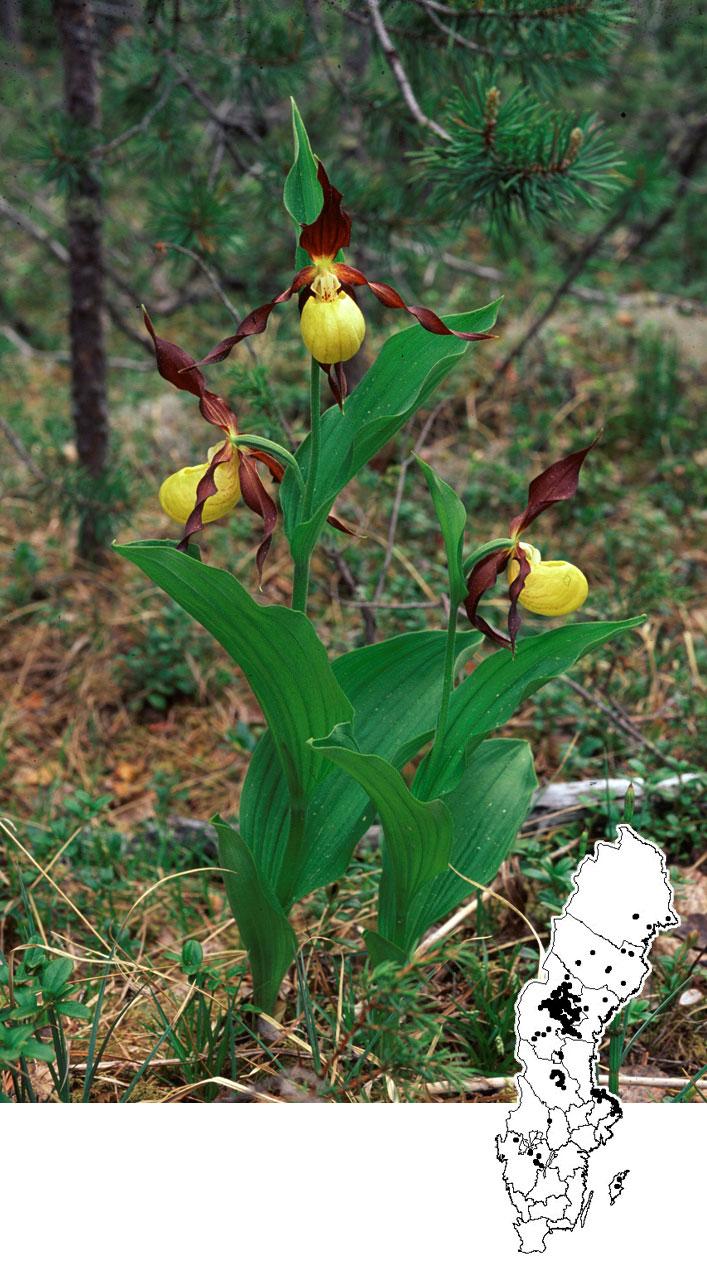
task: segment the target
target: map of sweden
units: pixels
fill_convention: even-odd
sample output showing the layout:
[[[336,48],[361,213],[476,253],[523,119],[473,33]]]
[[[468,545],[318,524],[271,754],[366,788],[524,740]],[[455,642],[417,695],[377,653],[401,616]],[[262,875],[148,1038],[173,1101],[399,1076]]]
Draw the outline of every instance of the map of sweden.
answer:
[[[608,1022],[640,991],[651,969],[647,958],[657,933],[678,924],[663,851],[627,826],[619,824],[615,843],[597,842],[593,855],[586,855],[574,874],[574,890],[561,915],[553,920],[551,942],[536,979],[523,986],[516,1004],[516,1056],[523,1070],[516,1076],[518,1101],[509,1114],[505,1131],[496,1138],[497,1154],[515,1215],[514,1225],[522,1253],[544,1252],[549,1233],[584,1225],[594,1191],[589,1188],[590,1154],[610,1139],[622,1113],[618,1099],[597,1083],[596,1064],[599,1046]]]

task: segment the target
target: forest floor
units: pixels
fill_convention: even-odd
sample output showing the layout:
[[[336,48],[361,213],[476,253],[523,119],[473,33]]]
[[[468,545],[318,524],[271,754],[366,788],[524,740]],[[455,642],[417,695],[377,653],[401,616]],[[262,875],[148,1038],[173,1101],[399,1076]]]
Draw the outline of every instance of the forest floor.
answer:
[[[274,1026],[259,1023],[249,1003],[249,981],[203,823],[215,812],[236,816],[246,764],[263,727],[262,714],[239,673],[201,629],[116,556],[96,570],[75,564],[70,500],[75,457],[66,425],[67,368],[50,360],[27,360],[11,349],[3,356],[11,424],[34,460],[31,470],[12,452],[4,474],[0,608],[0,799],[6,824],[0,836],[0,952],[18,962],[27,941],[48,943],[74,963],[67,989],[80,1006],[63,1020],[68,1049],[63,1096],[111,1101],[145,1099],[486,1101],[513,1096],[513,1084],[482,1086],[478,1078],[514,1075],[514,1004],[519,986],[537,970],[537,951],[526,918],[547,942],[550,919],[566,901],[578,858],[621,819],[621,804],[609,800],[530,819],[493,887],[511,906],[484,899],[452,932],[408,968],[370,972],[360,930],[373,921],[378,859],[375,835],[366,835],[344,880],[304,901],[297,914],[302,951],[284,986]],[[706,620],[696,583],[705,555],[700,491],[707,451],[694,451],[706,342],[701,318],[670,335],[662,322],[624,311],[607,319],[579,305],[564,315],[501,384],[493,380],[493,356],[476,358],[477,380],[457,371],[436,407],[418,412],[393,445],[343,496],[339,511],[357,524],[362,538],[328,537],[315,562],[313,616],[332,654],[395,631],[441,626],[444,565],[424,486],[407,459],[413,445],[463,497],[476,541],[501,535],[541,465],[602,432],[575,503],[544,518],[537,540],[544,553],[577,561],[590,579],[589,618],[617,618],[647,612],[643,626],[582,661],[572,674],[582,694],[561,679],[531,698],[502,732],[531,740],[540,784],[586,779],[643,778],[649,790],[635,802],[633,823],[667,851],[683,923],[676,936],[659,938],[649,984],[626,1012],[624,1073],[653,1080],[698,1077],[707,1062],[707,865],[700,807],[705,781],[680,781],[665,793],[651,789],[661,780],[706,767],[698,729],[705,668],[699,657]],[[115,532],[121,540],[169,535],[155,490],[169,470],[202,458],[204,430],[189,399],[168,389],[155,373],[122,374],[113,409],[126,511]],[[254,583],[255,538],[250,517],[237,514],[205,537],[204,556]],[[281,532],[264,573],[264,599],[288,601],[291,568]],[[59,1091],[39,1060],[27,1073],[40,1102]],[[623,1098],[671,1099],[676,1088],[624,1087]],[[395,536],[390,548],[391,510],[401,489]],[[189,946],[202,945],[203,961],[194,972]],[[290,423],[301,434],[302,419],[293,407]]]

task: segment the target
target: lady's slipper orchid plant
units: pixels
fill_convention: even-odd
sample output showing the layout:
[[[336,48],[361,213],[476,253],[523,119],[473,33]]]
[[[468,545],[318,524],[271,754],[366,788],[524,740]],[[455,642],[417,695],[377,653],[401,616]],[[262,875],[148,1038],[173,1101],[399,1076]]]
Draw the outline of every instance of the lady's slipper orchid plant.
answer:
[[[343,365],[357,353],[365,337],[365,319],[354,296],[354,288],[365,285],[384,306],[405,310],[417,320],[423,328],[434,334],[449,335],[468,341],[486,340],[497,337],[490,333],[468,333],[450,329],[434,311],[426,307],[407,304],[396,290],[384,283],[369,280],[363,272],[338,260],[337,255],[350,244],[352,218],[341,207],[342,195],[330,182],[323,164],[318,161],[317,176],[323,192],[323,206],[316,220],[302,227],[298,245],[310,256],[311,263],[298,271],[286,289],[271,301],[255,309],[241,321],[235,333],[222,341],[199,363],[206,364],[223,360],[237,344],[246,338],[263,332],[275,306],[288,300],[296,293],[300,294],[300,324],[303,340],[310,353],[327,375],[334,395],[341,407],[347,388]]]
[[[410,306],[393,290],[340,261],[352,225],[321,164],[317,164],[294,102],[296,188],[308,194],[284,200],[295,224],[314,214],[320,185],[323,209],[298,235],[309,260],[282,294],[249,315],[205,360],[221,361],[239,341],[264,330],[273,307],[300,293],[302,335],[310,353],[310,432],[296,456],[259,434],[240,434],[236,415],[227,402],[207,388],[203,374],[181,348],[158,337],[145,312],[161,376],[197,398],[202,416],[222,433],[204,461],[171,474],[159,490],[162,508],[184,528],[178,550],[164,540],[115,547],[211,632],[245,674],[267,723],[240,795],[238,829],[215,816],[220,868],[242,945],[249,955],[255,1006],[272,1016],[281,981],[298,953],[291,906],[309,893],[339,881],[372,814],[381,819],[383,852],[376,928],[365,931],[372,962],[406,962],[428,926],[443,920],[467,893],[466,883],[488,886],[526,818],[536,784],[530,749],[524,740],[489,737],[511,717],[518,701],[571,667],[581,655],[641,621],[577,621],[573,628],[543,632],[498,665],[493,654],[483,656],[460,682],[458,670],[475,652],[481,638],[456,628],[461,600],[473,625],[497,643],[515,650],[520,606],[543,615],[563,615],[579,608],[587,596],[587,581],[571,562],[545,561],[526,537],[528,527],[548,506],[573,496],[589,446],[556,462],[530,483],[527,506],[510,524],[509,537],[482,544],[463,565],[467,513],[457,493],[421,461],[445,545],[448,576],[448,629],[428,628],[360,647],[332,662],[307,611],[310,562],[328,509],[374,453],[394,436],[456,358],[438,338],[421,338],[412,330],[397,336],[393,356],[383,349],[369,369],[362,404],[357,390],[348,404],[348,427],[360,441],[347,449],[322,427],[320,368],[325,370],[340,406],[347,390],[342,365],[357,352],[366,331],[353,291],[366,284],[384,305],[407,310],[428,331],[472,342],[493,335],[453,331],[430,309]],[[264,464],[278,483],[291,466],[284,492],[286,532],[293,564],[292,606],[254,600],[237,576],[185,554],[194,532],[231,511],[241,499],[263,520],[264,534],[256,560],[261,571],[277,519],[276,506],[260,480],[256,463]],[[508,638],[491,627],[478,613],[480,600],[506,570],[509,587]],[[459,319],[478,330],[489,330],[495,318],[494,304]],[[416,755],[422,757],[410,786],[401,770]]]
[[[553,463],[530,483],[526,509],[509,523],[509,540],[494,542],[483,550],[468,576],[465,608],[471,623],[496,643],[514,649],[521,622],[517,603],[534,613],[549,616],[567,615],[582,606],[588,594],[588,583],[580,569],[573,564],[563,561],[543,561],[538,549],[520,539],[522,533],[543,512],[553,504],[569,499],[576,493],[581,467],[593,444]],[[478,612],[480,600],[495,584],[498,577],[505,570],[509,584],[508,637],[491,627]]]

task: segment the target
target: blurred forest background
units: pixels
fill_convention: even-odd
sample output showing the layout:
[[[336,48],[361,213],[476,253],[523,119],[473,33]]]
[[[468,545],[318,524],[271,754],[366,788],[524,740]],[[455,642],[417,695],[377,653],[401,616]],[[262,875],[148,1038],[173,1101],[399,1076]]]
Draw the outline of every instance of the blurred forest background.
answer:
[[[567,814],[537,809],[496,886],[542,930],[564,902],[578,856],[623,815],[606,779],[641,778],[633,822],[669,850],[683,921],[680,937],[664,938],[649,996],[631,1005],[629,1070],[655,1077],[696,1075],[704,1063],[707,885],[699,780],[682,777],[706,766],[699,738],[704,610],[699,593],[707,445],[699,411],[707,364],[705,6],[685,0],[264,0],[0,0],[3,112],[0,120],[1,356],[0,799],[13,828],[0,841],[0,950],[51,937],[76,959],[61,983],[68,1074],[33,1076],[35,1096],[160,1097],[223,1069],[280,1098],[318,1093],[319,1056],[295,1074],[296,1039],[338,1050],[350,1020],[358,1042],[382,989],[392,1024],[387,1049],[397,1092],[420,1098],[431,1080],[468,1097],[459,1076],[513,1073],[513,999],[536,960],[526,925],[509,911],[484,904],[431,963],[401,979],[339,978],[336,944],[356,945],[374,895],[375,845],[365,841],[346,881],[302,910],[303,927],[325,931],[300,963],[281,1043],[263,1047],[239,999],[245,983],[218,885],[206,874],[172,880],[132,907],[160,876],[210,863],[210,839],[202,824],[215,811],[237,816],[240,783],[263,721],[242,680],[203,631],[110,553],[110,540],[174,536],[156,501],[160,481],[176,467],[203,461],[210,438],[190,401],[158,377],[138,306],[145,303],[160,333],[201,357],[251,309],[287,285],[294,242],[281,191],[292,157],[290,94],[354,221],[351,262],[442,313],[462,312],[504,294],[496,343],[480,345],[343,498],[339,508],[366,539],[329,538],[314,564],[314,619],[333,653],[387,634],[441,623],[444,556],[424,486],[408,460],[415,446],[463,496],[476,541],[501,535],[539,468],[602,432],[575,503],[543,525],[542,551],[578,562],[590,578],[589,615],[619,619],[645,610],[647,623],[529,701],[508,730],[532,740],[540,784],[599,779],[602,797]],[[238,404],[243,426],[293,446],[305,432],[306,362],[294,309],[282,308],[268,331],[207,372],[210,386]],[[255,586],[253,518],[237,514],[207,535],[204,556]],[[132,974],[98,984],[80,960],[104,937],[130,957]],[[404,322],[364,299],[369,335],[349,375],[359,379],[383,339]],[[292,578],[281,535],[265,568],[264,597],[287,602]],[[181,1009],[187,979],[228,1000],[223,1009]],[[108,1067],[93,1065],[98,1010],[112,1023]],[[356,1064],[326,1090],[350,1101],[368,1078]],[[30,992],[48,965],[38,949],[22,969]]]

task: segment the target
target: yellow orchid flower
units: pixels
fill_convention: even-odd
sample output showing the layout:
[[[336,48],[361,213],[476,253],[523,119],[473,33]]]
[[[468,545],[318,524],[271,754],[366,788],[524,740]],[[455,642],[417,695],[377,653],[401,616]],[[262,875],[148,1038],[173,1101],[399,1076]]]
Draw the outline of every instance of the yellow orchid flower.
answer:
[[[182,525],[186,524],[195,507],[197,487],[209,468],[212,459],[222,446],[218,444],[209,448],[206,462],[178,470],[164,480],[159,491],[160,504],[164,512],[174,521]],[[213,522],[231,512],[241,498],[238,451],[234,448],[232,457],[216,466],[214,472],[216,491],[204,501],[201,514],[203,524]]]
[[[465,332],[452,329],[431,309],[406,302],[391,285],[371,280],[360,270],[344,263],[337,256],[350,245],[352,219],[341,206],[342,195],[330,182],[323,164],[318,161],[317,176],[323,195],[322,209],[313,223],[301,225],[299,245],[311,261],[298,270],[287,288],[273,299],[250,312],[240,323],[234,334],[222,340],[200,363],[204,365],[221,361],[244,339],[264,332],[273,309],[299,293],[302,298],[300,328],[304,343],[312,356],[326,373],[335,398],[341,407],[347,391],[343,364],[354,356],[363,342],[366,328],[364,318],[354,296],[355,288],[366,286],[383,306],[408,312],[426,331],[467,341],[489,340],[497,337],[491,333]]]
[[[553,505],[571,498],[576,493],[581,467],[595,442],[554,462],[530,482],[526,508],[511,520],[508,538],[491,541],[476,552],[467,580],[467,594],[464,605],[471,623],[498,645],[509,646],[514,652],[520,624],[519,604],[532,612],[548,616],[563,616],[579,609],[588,596],[588,583],[582,572],[571,563],[559,560],[543,561],[537,548],[520,540],[521,535],[540,514]],[[507,637],[490,625],[479,611],[480,601],[495,584],[503,571],[507,574],[509,600]]]
[[[539,550],[533,546],[521,541],[518,546],[524,552],[530,567],[518,599],[522,606],[533,613],[546,616],[563,616],[578,610],[584,603],[588,594],[588,582],[582,571],[572,563],[560,560],[543,561]],[[509,586],[519,574],[520,568],[518,561],[511,559],[507,569]]]

